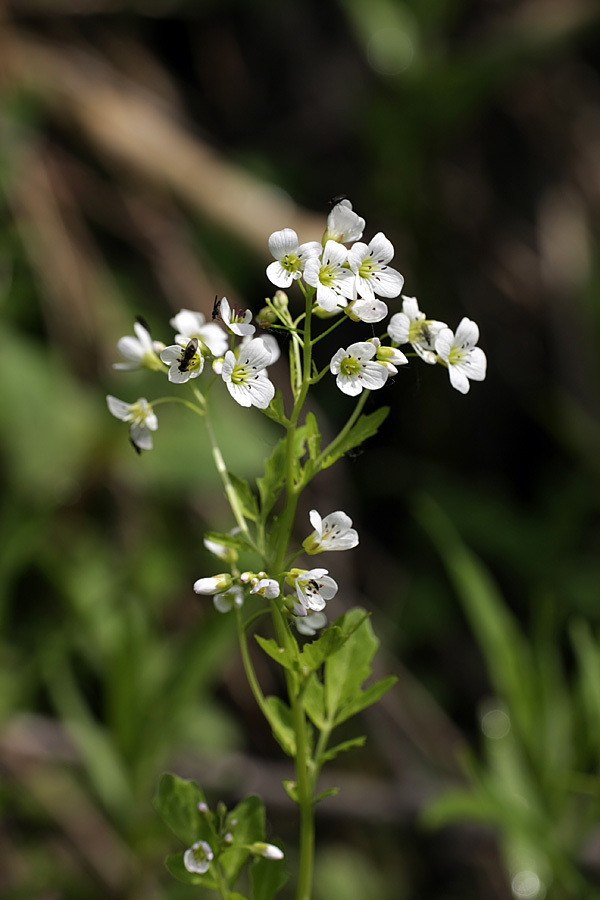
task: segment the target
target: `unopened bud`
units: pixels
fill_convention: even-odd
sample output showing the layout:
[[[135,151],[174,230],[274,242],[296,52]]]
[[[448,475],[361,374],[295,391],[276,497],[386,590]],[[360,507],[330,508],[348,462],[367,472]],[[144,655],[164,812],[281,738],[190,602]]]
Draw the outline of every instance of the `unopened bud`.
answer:
[[[197,594],[210,595],[226,591],[231,587],[233,582],[231,575],[227,573],[223,573],[212,577],[198,579],[194,584],[193,589]]]

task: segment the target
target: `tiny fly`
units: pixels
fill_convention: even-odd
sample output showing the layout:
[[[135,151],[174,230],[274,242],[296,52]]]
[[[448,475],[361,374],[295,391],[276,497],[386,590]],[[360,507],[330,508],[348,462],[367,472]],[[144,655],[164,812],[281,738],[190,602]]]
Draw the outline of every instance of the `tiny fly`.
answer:
[[[198,345],[198,338],[192,338],[187,345],[184,350],[178,367],[180,372],[187,372],[197,351]]]
[[[217,294],[214,301],[212,313],[212,319],[214,320],[220,317],[220,312],[221,300],[219,300]]]
[[[347,194],[339,194],[334,197],[328,201],[329,204],[332,209],[341,202],[347,198]]]

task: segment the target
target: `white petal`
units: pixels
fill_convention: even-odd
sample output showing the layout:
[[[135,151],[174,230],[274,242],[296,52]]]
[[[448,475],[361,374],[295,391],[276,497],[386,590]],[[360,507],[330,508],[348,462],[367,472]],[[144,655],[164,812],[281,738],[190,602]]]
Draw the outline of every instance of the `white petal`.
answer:
[[[363,384],[354,376],[346,376],[341,373],[336,376],[336,383],[339,389],[348,396],[357,396],[363,391]]]
[[[320,537],[322,533],[322,519],[320,515],[316,509],[312,509],[309,513],[309,519],[313,529],[318,533],[316,534]]]
[[[364,341],[366,342],[355,342],[348,347],[346,351],[346,355],[354,357],[363,362],[370,360],[375,356],[377,349],[373,343]]]
[[[130,428],[130,435],[135,445],[141,449],[148,450],[153,448],[152,436],[145,425],[140,423],[133,423]]]
[[[348,253],[347,261],[352,271],[357,273],[362,262],[369,253],[369,249],[368,245],[362,242],[356,242],[350,249]]]
[[[484,351],[477,347],[472,349],[469,355],[469,368],[467,373],[469,378],[476,381],[482,381],[486,378],[487,359]]]
[[[437,354],[445,361],[447,361],[453,345],[454,343],[454,335],[451,329],[447,328],[443,328],[435,339],[435,349]]]
[[[388,298],[393,298],[398,296],[402,289],[404,282],[404,277],[394,269],[389,267],[385,267],[378,270],[372,277],[372,286],[375,294]]]
[[[267,267],[266,272],[267,277],[271,283],[280,288],[286,289],[294,282],[294,275],[281,266],[280,262],[277,261],[272,263]]]
[[[476,323],[466,317],[464,317],[459,324],[455,336],[454,344],[463,348],[472,347],[477,344],[479,337],[479,330]]]
[[[397,313],[392,316],[388,324],[388,334],[392,340],[401,345],[407,343],[409,338],[410,320],[408,315],[404,312],[400,313]]]
[[[268,241],[269,250],[276,259],[280,259],[287,254],[298,251],[298,238],[296,232],[290,228],[284,228],[282,230],[272,233]]]
[[[252,404],[258,408],[265,409],[269,406],[275,394],[275,388],[271,381],[264,375],[260,375],[247,384],[251,399]]]
[[[117,350],[123,357],[136,363],[140,363],[144,355],[144,350],[139,341],[135,337],[127,336],[119,339],[117,346]]]
[[[179,363],[181,359],[183,349],[181,345],[170,345],[163,350],[160,355],[160,359],[167,365],[171,365],[176,362]]]
[[[464,394],[468,393],[470,388],[469,380],[459,366],[451,365],[448,369],[450,381],[453,387],[460,392]]]
[[[248,365],[260,370],[267,366],[271,360],[271,352],[263,341],[259,338],[255,338],[247,343],[240,352],[238,364]]]
[[[176,331],[189,338],[196,336],[199,330],[205,324],[205,318],[203,314],[186,309],[181,309],[177,315],[170,320],[170,324]]]
[[[112,415],[122,421],[127,421],[131,419],[131,405],[111,395],[107,395],[106,397],[108,408]]]
[[[416,297],[402,296],[403,303],[402,306],[403,313],[412,321],[419,319],[425,319],[425,313],[420,311]]]
[[[383,301],[376,299],[372,300],[366,300],[362,299],[355,302],[352,308],[352,313],[365,323],[376,323],[385,319],[388,313],[388,307]]]
[[[238,404],[244,407],[248,407],[252,406],[252,399],[245,384],[237,384],[228,380],[227,384],[227,388],[230,394]]]
[[[328,240],[323,251],[322,264],[325,265],[341,265],[346,261],[348,253],[347,249],[342,244],[332,240]]]
[[[369,244],[369,252],[374,261],[385,263],[389,262],[393,258],[394,250],[392,243],[385,236],[382,232],[378,232],[372,239]]]
[[[385,367],[378,363],[372,362],[367,362],[362,369],[361,378],[363,387],[372,390],[379,389],[386,383],[388,376],[388,372]]]

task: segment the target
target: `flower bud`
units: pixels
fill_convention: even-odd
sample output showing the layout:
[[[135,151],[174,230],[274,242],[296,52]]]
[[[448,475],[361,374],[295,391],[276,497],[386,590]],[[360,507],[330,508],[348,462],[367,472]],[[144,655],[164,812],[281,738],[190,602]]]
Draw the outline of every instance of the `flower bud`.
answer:
[[[212,595],[229,590],[233,583],[231,575],[227,573],[223,573],[212,577],[198,579],[194,584],[193,589],[197,594],[208,595]]]
[[[204,545],[208,551],[226,563],[235,563],[238,558],[238,553],[236,549],[214,540],[205,537],[203,540]]]
[[[262,328],[269,328],[278,321],[278,317],[275,311],[266,305],[265,307],[261,308],[255,317],[257,325]]]
[[[250,849],[253,854],[258,855],[270,860],[280,860],[284,858],[284,854],[282,850],[275,845],[263,842],[256,842],[251,845]]]

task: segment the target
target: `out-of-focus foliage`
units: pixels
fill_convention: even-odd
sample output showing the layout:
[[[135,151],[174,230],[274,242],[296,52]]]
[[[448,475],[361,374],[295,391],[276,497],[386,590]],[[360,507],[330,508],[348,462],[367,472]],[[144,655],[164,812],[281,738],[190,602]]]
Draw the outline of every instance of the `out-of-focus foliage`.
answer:
[[[322,509],[350,508],[361,537],[359,563],[346,577],[337,614],[356,602],[368,608],[389,656],[377,676],[400,674],[400,685],[364,723],[371,736],[358,772],[342,757],[335,780],[343,792],[320,805],[316,897],[447,900],[543,896],[533,880],[511,883],[511,875],[537,867],[549,900],[597,896],[600,546],[599,289],[597,212],[600,204],[599,11],[584,0],[463,3],[459,0],[221,3],[11,0],[2,19],[0,107],[0,376],[0,530],[0,802],[0,886],[6,898],[184,898],[201,895],[169,880],[162,859],[174,846],[150,807],[158,775],[164,767],[201,781],[213,801],[261,793],[274,834],[294,838],[294,812],[279,783],[289,774],[241,679],[230,623],[190,593],[194,579],[212,570],[200,534],[232,527],[201,430],[178,409],[162,410],[154,450],[138,458],[104,404],[107,392],[128,400],[156,391],[151,375],[114,373],[115,345],[141,313],[157,339],[171,341],[168,319],[183,306],[210,314],[215,293],[257,312],[266,293],[267,237],[275,229],[294,226],[303,240],[320,237],[330,197],[345,191],[363,216],[392,239],[408,293],[453,328],[464,314],[478,321],[489,362],[489,378],[463,398],[451,390],[444,370],[410,364],[387,390],[393,412],[364,455],[352,456],[317,486]],[[240,477],[253,476],[270,451],[272,431],[259,415],[231,416],[224,392],[220,425],[229,467]],[[423,491],[435,499],[454,525],[437,512],[414,518],[414,496]],[[324,380],[321,401],[335,423],[341,396]],[[427,807],[429,821],[466,822],[431,833],[419,823]]]

